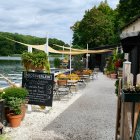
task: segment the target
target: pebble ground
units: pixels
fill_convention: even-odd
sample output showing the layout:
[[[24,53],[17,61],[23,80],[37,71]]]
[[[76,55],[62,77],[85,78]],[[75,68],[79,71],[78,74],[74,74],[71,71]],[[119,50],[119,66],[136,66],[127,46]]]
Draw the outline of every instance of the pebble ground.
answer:
[[[34,111],[30,114],[27,113],[25,119],[19,128],[12,129],[10,128],[5,128],[12,140],[114,140],[115,133],[116,111],[116,105],[117,99],[114,93],[114,86],[115,80],[110,79],[103,75],[104,74],[99,73],[98,78],[90,81],[84,89],[81,88],[77,94],[72,96],[71,100],[54,101],[53,107],[48,110],[48,114],[42,111]]]

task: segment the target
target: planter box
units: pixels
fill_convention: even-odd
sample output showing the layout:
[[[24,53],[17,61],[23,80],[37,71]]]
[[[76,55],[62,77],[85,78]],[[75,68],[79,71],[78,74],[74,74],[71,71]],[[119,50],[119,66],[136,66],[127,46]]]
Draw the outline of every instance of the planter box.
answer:
[[[140,93],[124,93],[122,90],[122,93],[121,98],[123,102],[139,102],[140,104]]]
[[[113,74],[115,73],[111,74],[110,73],[110,77],[113,79],[116,79],[117,75],[118,74]]]

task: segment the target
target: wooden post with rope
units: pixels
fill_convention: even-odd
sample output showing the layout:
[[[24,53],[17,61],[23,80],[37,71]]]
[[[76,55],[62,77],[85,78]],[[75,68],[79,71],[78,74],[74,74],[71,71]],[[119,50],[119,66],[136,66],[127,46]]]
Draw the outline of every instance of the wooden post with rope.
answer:
[[[8,82],[10,86],[13,87],[17,87],[17,85],[10,80],[2,74],[0,74],[1,77],[7,81],[7,84]],[[2,89],[1,88],[1,90],[2,90]]]
[[[115,140],[118,140],[118,137],[120,137],[120,130],[121,116],[121,99],[120,95],[122,84],[122,80],[123,79],[119,78],[119,84],[118,89],[118,93],[117,106],[116,120],[116,127]]]

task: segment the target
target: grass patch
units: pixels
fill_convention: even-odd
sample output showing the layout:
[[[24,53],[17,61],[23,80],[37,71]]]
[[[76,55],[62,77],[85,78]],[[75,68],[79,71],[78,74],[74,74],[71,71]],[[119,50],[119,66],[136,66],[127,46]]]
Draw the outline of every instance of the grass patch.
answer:
[[[0,135],[0,140],[11,140],[9,136],[7,134],[4,134]]]

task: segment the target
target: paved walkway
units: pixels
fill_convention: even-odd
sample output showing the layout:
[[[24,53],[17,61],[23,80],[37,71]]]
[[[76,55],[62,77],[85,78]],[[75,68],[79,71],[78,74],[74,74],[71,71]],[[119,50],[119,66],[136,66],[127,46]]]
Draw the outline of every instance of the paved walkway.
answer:
[[[82,91],[83,93],[78,99],[65,110],[58,116],[48,124],[45,125],[45,121],[44,124],[42,128],[38,127],[38,128],[37,132],[33,131],[28,133],[32,133],[32,139],[30,136],[30,139],[35,140],[114,140],[115,131],[116,107],[116,97],[114,93],[114,86],[115,80],[112,80],[108,78],[101,74],[100,73],[98,79],[92,81],[88,83],[87,87]]]
[[[87,89],[85,94],[84,94],[73,104],[65,111],[50,124],[43,129],[43,131],[52,131],[52,130],[57,134],[61,136],[62,138],[70,140],[114,140],[115,126],[115,120],[116,114],[115,116],[116,110],[116,100],[114,92],[114,81],[105,77],[101,75],[100,74],[98,80],[93,80],[95,81],[88,83],[90,84],[86,87]]]

